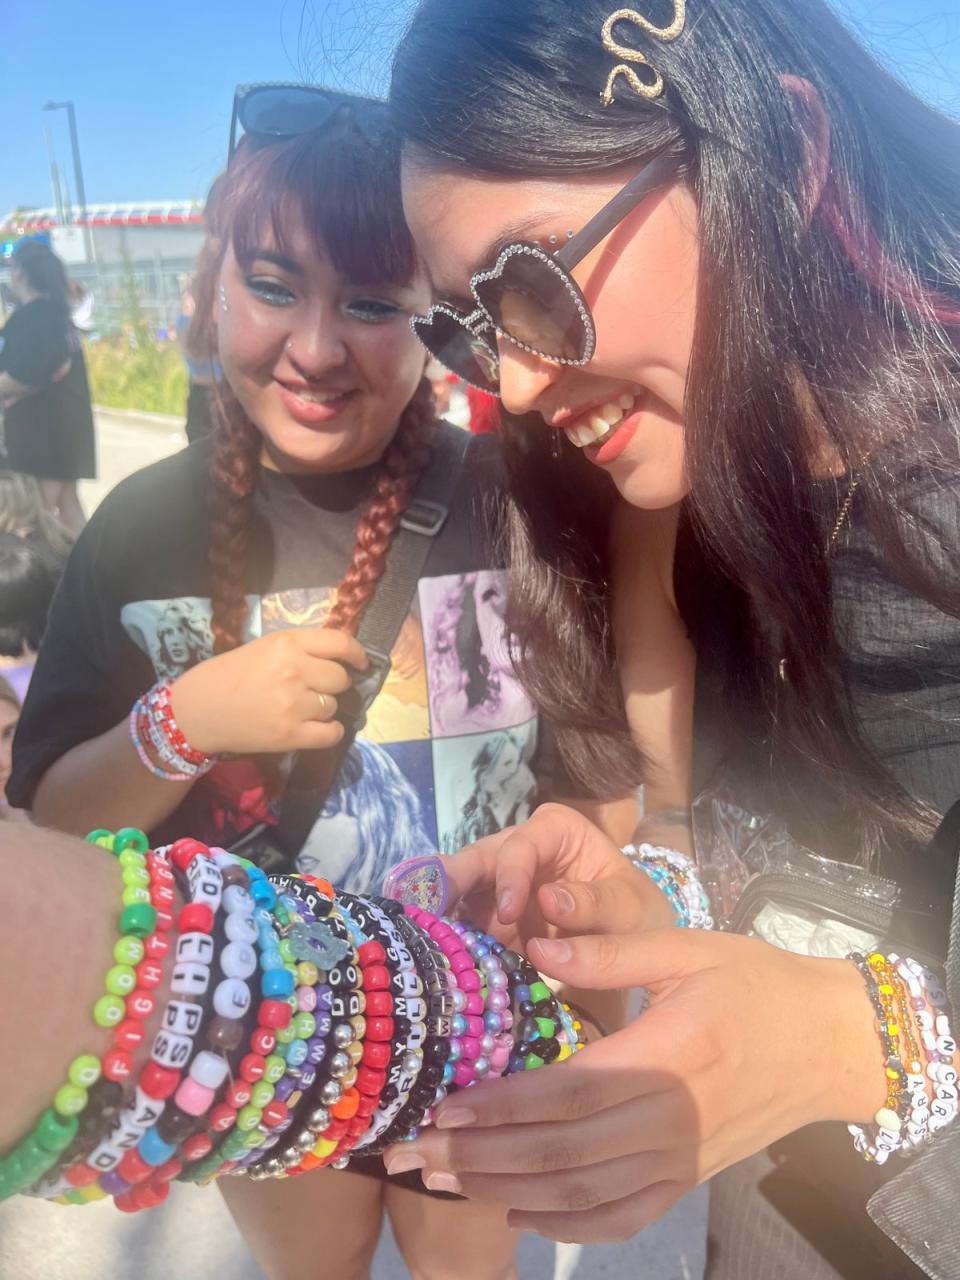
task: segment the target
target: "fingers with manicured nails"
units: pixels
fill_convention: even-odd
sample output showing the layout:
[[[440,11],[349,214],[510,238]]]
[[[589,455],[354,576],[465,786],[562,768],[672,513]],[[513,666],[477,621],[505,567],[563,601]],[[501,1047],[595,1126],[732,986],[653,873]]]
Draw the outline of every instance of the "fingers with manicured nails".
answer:
[[[691,1111],[684,1112],[677,1091],[659,1092],[662,1081],[650,1079],[657,1091],[642,1094],[616,1106],[611,1106],[580,1121],[553,1121],[513,1127],[431,1130],[423,1132],[415,1143],[402,1143],[390,1149],[384,1157],[389,1173],[397,1160],[409,1167],[411,1157],[416,1157],[422,1169],[452,1171],[462,1178],[471,1173],[527,1176],[584,1168],[601,1162],[664,1149],[696,1127]]]
[[[542,886],[538,892],[538,904],[545,919],[567,933],[630,933],[636,930],[670,926],[674,921],[673,911],[666,897],[648,877],[634,869],[623,858],[624,872],[593,881],[564,881]]]
[[[450,885],[450,899],[451,903],[491,890],[495,886],[497,867],[501,848],[518,828],[511,827],[479,840],[472,845],[444,859],[444,865]]]
[[[460,1193],[470,1199],[499,1204],[514,1210],[570,1212],[596,1209],[665,1179],[669,1168],[665,1152],[657,1151],[630,1155],[577,1169],[567,1169],[535,1176],[508,1174],[457,1174]],[[436,1178],[428,1169],[423,1176],[424,1185],[433,1190]]]
[[[627,1241],[663,1216],[690,1187],[675,1182],[663,1181],[626,1197],[593,1209],[561,1212],[540,1212],[510,1211],[507,1225],[520,1232],[533,1232],[554,1241],[584,1244]]]
[[[599,934],[559,939],[530,939],[528,957],[538,970],[571,986],[594,990],[651,986],[689,975],[709,965],[715,950],[714,938],[709,934],[691,930],[659,929],[637,934]]]

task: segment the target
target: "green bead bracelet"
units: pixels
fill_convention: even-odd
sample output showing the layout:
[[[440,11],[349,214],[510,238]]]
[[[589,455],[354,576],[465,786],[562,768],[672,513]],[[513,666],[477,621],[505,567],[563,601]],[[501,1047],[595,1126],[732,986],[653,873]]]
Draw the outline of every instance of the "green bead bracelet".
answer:
[[[125,828],[115,834],[102,829],[91,833],[86,839],[116,855],[123,883],[119,938],[113,949],[114,964],[105,977],[106,992],[93,1006],[93,1020],[98,1027],[113,1028],[127,1016],[125,997],[136,988],[135,965],[144,958],[144,939],[154,930],[158,914],[150,903],[149,876],[145,855],[150,845],[144,833],[133,828]],[[76,1056],[68,1067],[66,1081],[57,1089],[52,1103],[23,1140],[0,1160],[0,1201],[29,1188],[44,1177],[56,1164],[74,1141],[79,1129],[78,1117],[88,1105],[90,1088],[101,1078],[102,1060],[90,1052]]]

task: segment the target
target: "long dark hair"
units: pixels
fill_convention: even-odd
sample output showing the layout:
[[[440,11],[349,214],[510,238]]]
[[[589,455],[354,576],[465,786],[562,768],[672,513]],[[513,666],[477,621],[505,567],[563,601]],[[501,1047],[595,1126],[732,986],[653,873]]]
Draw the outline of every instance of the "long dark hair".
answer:
[[[32,290],[55,305],[66,324],[70,324],[71,310],[68,278],[62,261],[47,244],[37,240],[24,240],[17,245],[12,254],[12,262],[23,274]]]
[[[700,287],[685,406],[685,449],[691,492],[684,509],[699,557],[727,583],[723,599],[742,642],[721,673],[733,722],[741,722],[785,807],[795,807],[812,775],[854,832],[861,854],[923,833],[932,816],[898,789],[866,746],[850,698],[833,619],[828,541],[836,510],[825,512],[810,483],[812,442],[818,428],[859,483],[854,500],[896,572],[946,612],[960,613],[960,602],[931,571],[930,539],[899,503],[903,459],[936,475],[958,470],[960,275],[960,130],[877,65],[822,0],[688,0],[686,33],[668,45],[630,27],[624,35],[663,74],[664,95],[644,100],[620,81],[611,107],[599,95],[614,64],[599,37],[611,0],[423,0],[396,56],[391,97],[395,121],[418,162],[521,177],[599,172],[669,154],[699,201]],[[509,531],[519,583],[512,605],[521,672],[534,695],[560,724],[560,744],[570,766],[597,794],[613,794],[638,781],[639,756],[630,739],[615,672],[606,547],[614,496],[605,479],[563,441],[554,459],[542,421],[504,418],[513,502]],[[806,215],[805,139],[813,134],[803,97],[789,93],[783,76],[801,77],[819,93],[831,125],[829,173],[814,216]],[[660,25],[672,20],[673,0],[637,0],[639,12]]]
[[[231,243],[240,261],[252,253],[269,225],[281,250],[291,214],[297,214],[345,278],[371,283],[409,283],[417,269],[414,248],[403,219],[400,196],[398,148],[386,125],[379,140],[370,124],[360,131],[350,109],[343,109],[326,128],[265,146],[242,143],[226,172],[216,181],[206,212],[207,236],[193,284],[197,306],[187,339],[191,353],[203,359],[216,357],[214,317],[216,286],[227,245]],[[242,643],[248,550],[262,439],[225,383],[213,390],[216,425],[212,464],[212,517],[209,559],[212,575],[212,628],[216,654]],[[431,384],[424,378],[402,415],[396,432],[382,457],[370,501],[359,521],[351,564],[337,590],[326,625],[354,633],[383,573],[387,552],[427,460],[436,420]]]

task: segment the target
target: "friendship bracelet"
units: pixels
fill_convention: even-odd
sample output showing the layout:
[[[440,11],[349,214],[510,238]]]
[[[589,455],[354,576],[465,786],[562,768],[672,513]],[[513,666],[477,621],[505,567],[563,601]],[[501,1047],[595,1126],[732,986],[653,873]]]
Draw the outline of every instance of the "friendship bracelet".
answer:
[[[708,896],[701,882],[696,863],[693,859],[674,850],[644,843],[639,846],[627,845],[622,851],[634,867],[648,876],[668,898],[680,927],[712,929],[714,925]]]

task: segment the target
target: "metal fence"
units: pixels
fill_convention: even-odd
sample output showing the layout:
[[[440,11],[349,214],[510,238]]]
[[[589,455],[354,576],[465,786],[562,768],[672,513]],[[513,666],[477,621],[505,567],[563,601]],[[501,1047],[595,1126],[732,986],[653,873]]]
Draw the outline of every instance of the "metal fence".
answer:
[[[99,265],[73,265],[68,268],[68,275],[91,291],[94,301],[92,317],[93,333],[98,336],[108,336],[120,332],[129,319],[131,287],[136,297],[139,308],[152,333],[161,338],[171,337],[180,310],[183,290],[195,268],[195,257],[162,258],[158,255],[153,260]],[[8,291],[9,271],[0,269],[0,323],[11,305]]]

